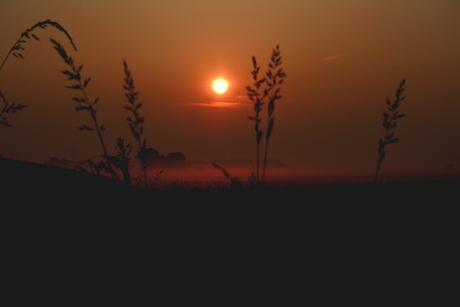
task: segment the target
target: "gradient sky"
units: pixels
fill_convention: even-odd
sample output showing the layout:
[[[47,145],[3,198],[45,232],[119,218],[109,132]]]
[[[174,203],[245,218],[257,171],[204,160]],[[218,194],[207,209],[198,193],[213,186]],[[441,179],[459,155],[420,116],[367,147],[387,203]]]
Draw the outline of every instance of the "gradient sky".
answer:
[[[82,76],[93,78],[87,90],[91,97],[99,97],[98,112],[101,122],[107,129],[104,136],[108,148],[113,149],[117,136],[132,141],[125,119],[122,60],[127,60],[144,105],[141,110],[146,119],[145,126],[148,145],[163,153],[182,152],[189,159],[255,159],[255,141],[253,123],[246,117],[254,113],[244,88],[251,83],[252,56],[256,56],[264,72],[272,49],[279,43],[286,77],[275,112],[276,121],[270,145],[269,158],[280,159],[288,165],[313,171],[342,171],[372,173],[376,167],[378,139],[385,134],[381,124],[386,97],[392,100],[401,78],[406,78],[406,99],[399,108],[408,115],[401,119],[395,133],[402,140],[390,146],[380,174],[395,172],[443,172],[449,163],[460,169],[460,1],[454,0],[277,0],[207,0],[132,1],[114,0],[51,1],[0,0],[0,55],[2,60],[24,30],[45,19],[58,22],[70,33],[79,51],[74,53],[65,35],[53,28],[34,30],[41,41],[30,40],[24,45],[23,60],[10,57],[0,73],[0,89],[9,100],[28,105],[27,109],[9,117],[14,129],[0,128],[0,152],[4,157],[43,162],[51,157],[85,159],[101,153],[96,134],[78,131],[77,126],[91,123],[87,113],[75,113],[74,91],[65,88],[69,83],[60,71],[66,68],[48,40],[49,36],[62,43],[77,63],[84,65]],[[220,96],[212,91],[211,82],[218,77],[226,78],[230,84],[228,92]],[[227,101],[224,107],[212,101]]]

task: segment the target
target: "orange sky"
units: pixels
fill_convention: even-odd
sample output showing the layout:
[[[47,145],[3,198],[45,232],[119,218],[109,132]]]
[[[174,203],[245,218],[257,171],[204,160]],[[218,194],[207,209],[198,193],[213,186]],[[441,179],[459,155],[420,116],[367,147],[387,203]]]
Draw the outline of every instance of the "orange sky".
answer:
[[[60,71],[66,68],[48,40],[49,36],[62,43],[77,63],[84,65],[83,76],[93,78],[87,90],[91,97],[99,97],[98,112],[101,122],[107,129],[104,136],[108,148],[112,149],[118,136],[133,141],[125,120],[122,60],[128,62],[144,105],[141,110],[146,119],[145,126],[148,145],[163,153],[182,152],[189,159],[255,159],[255,141],[253,123],[246,118],[254,112],[247,99],[245,87],[251,83],[252,56],[256,56],[264,72],[272,49],[279,43],[287,76],[275,112],[276,123],[270,143],[269,157],[282,160],[286,164],[311,170],[373,172],[376,166],[378,138],[384,134],[381,122],[386,97],[393,98],[401,78],[406,78],[406,99],[399,109],[408,115],[401,119],[395,133],[402,140],[390,146],[380,174],[404,171],[430,172],[444,171],[449,163],[460,169],[460,1],[390,0],[325,0],[321,1],[289,0],[141,1],[103,0],[81,1],[50,1],[0,0],[0,55],[2,60],[21,33],[39,21],[50,19],[59,23],[70,33],[79,51],[73,52],[65,36],[54,28],[38,29],[34,32],[42,41],[29,40],[24,46],[23,60],[10,57],[0,72],[0,89],[9,100],[28,105],[27,109],[8,117],[14,129],[0,128],[0,152],[4,157],[42,162],[52,157],[84,159],[102,153],[95,134],[77,131],[77,126],[90,123],[88,114],[75,112],[74,91],[65,88],[69,83]],[[212,91],[212,81],[220,76],[229,80],[229,90],[220,97]],[[222,100],[233,102],[224,107],[209,102]]]

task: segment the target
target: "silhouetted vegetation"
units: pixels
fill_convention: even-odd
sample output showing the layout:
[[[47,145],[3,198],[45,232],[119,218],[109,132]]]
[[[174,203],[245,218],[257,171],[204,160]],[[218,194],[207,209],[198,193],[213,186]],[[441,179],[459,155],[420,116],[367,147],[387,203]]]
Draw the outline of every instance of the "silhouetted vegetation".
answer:
[[[72,57],[68,55],[68,54],[62,45],[58,42],[51,38],[50,40],[55,49],[70,69],[61,71],[64,75],[68,76],[68,80],[76,82],[74,84],[67,86],[67,88],[77,90],[81,92],[82,96],[75,97],[71,98],[77,103],[76,112],[83,111],[88,111],[93,122],[93,128],[84,124],[79,127],[79,130],[83,130],[92,131],[96,130],[104,155],[108,156],[105,144],[101,132],[105,130],[104,125],[99,125],[97,117],[97,111],[95,107],[99,99],[98,97],[90,100],[87,94],[86,89],[92,79],[89,77],[83,80],[81,73],[83,65],[76,66]]]
[[[69,40],[73,47],[76,52],[77,50],[73,40],[69,34],[59,23],[52,21],[48,19],[42,22],[39,22],[30,28],[23,32],[19,38],[9,51],[2,62],[0,66],[0,70],[2,69],[6,61],[10,55],[12,55],[17,58],[24,58],[23,53],[22,55],[22,50],[24,50],[23,44],[25,44],[28,39],[32,38],[39,41],[39,37],[33,33],[34,29],[38,28],[45,29],[49,25],[57,29],[65,34]]]
[[[220,170],[228,180],[230,180],[232,189],[238,189],[243,187],[243,184],[239,178],[234,177],[230,176],[230,175],[226,169],[219,165],[215,163],[212,163],[212,166],[215,168]]]
[[[377,167],[374,179],[374,182],[377,182],[380,168],[382,162],[386,155],[386,146],[390,144],[396,143],[400,139],[394,137],[393,129],[397,128],[397,120],[406,114],[400,114],[398,109],[399,105],[405,98],[405,96],[401,96],[404,90],[405,80],[404,78],[400,83],[395,95],[396,97],[393,103],[387,98],[386,102],[387,106],[388,114],[385,110],[383,113],[383,126],[385,130],[385,134],[384,138],[379,138],[379,144],[378,149],[379,157],[377,163]]]
[[[3,108],[1,109],[0,116],[0,126],[2,126],[12,128],[13,126],[9,121],[5,115],[8,114],[14,114],[23,109],[27,107],[27,105],[11,103],[8,102],[2,92],[0,92],[0,97],[2,100],[4,104]]]
[[[33,26],[22,33],[17,41],[13,45],[8,52],[2,62],[0,66],[0,72],[10,55],[12,55],[17,58],[23,59],[24,57],[22,51],[25,50],[24,45],[28,39],[32,38],[38,41],[40,40],[38,36],[32,33],[36,28],[44,29],[48,26],[52,26],[65,34],[76,51],[77,49],[71,37],[68,33],[59,23],[52,21],[48,19],[42,22],[38,22]],[[0,114],[0,126],[8,127],[12,128],[13,127],[4,114],[14,114],[28,106],[23,104],[9,103],[4,94],[0,91],[0,96],[4,104]]]
[[[62,73],[68,77],[68,80],[72,80],[76,83],[66,87],[80,91],[82,96],[72,98],[77,104],[76,111],[88,111],[93,122],[92,126],[85,125],[79,126],[79,130],[96,131],[103,151],[102,157],[106,160],[95,163],[89,159],[86,162],[95,173],[99,174],[103,170],[111,174],[115,178],[119,178],[113,167],[113,166],[120,170],[123,175],[123,180],[130,185],[131,177],[129,164],[132,147],[130,143],[125,144],[124,138],[117,138],[115,148],[118,152],[114,157],[108,154],[102,134],[105,129],[104,125],[99,125],[97,117],[97,111],[95,107],[99,99],[97,96],[94,100],[90,100],[85,89],[90,84],[91,78],[82,79],[81,73],[83,65],[77,66],[74,62],[73,58],[69,56],[62,45],[53,39],[50,39],[55,49],[68,66],[69,70],[63,70]],[[133,114],[126,118],[131,132],[138,145],[137,157],[141,164],[144,186],[148,187],[148,182],[146,170],[147,166],[145,157],[146,143],[147,139],[143,137],[143,126],[144,118],[139,115],[139,110],[142,106],[142,102],[138,102],[138,93],[135,88],[134,81],[132,77],[126,61],[123,61],[125,77],[123,86],[126,91],[125,95],[129,104],[123,107]]]
[[[111,163],[115,166],[122,172],[123,176],[123,181],[127,183],[127,184],[131,184],[130,163],[131,158],[129,157],[132,151],[132,147],[130,143],[125,145],[124,139],[120,138],[116,138],[116,147],[117,153],[115,157],[110,157]]]
[[[118,178],[118,175],[113,168],[119,160],[109,155],[101,132],[106,128],[98,123],[96,105],[99,100],[99,96],[94,99],[90,99],[86,91],[87,87],[91,81],[90,77],[84,79],[81,74],[84,65],[76,65],[72,57],[68,55],[64,47],[54,39],[50,38],[50,40],[54,48],[66,64],[68,65],[69,69],[60,71],[68,78],[69,81],[73,81],[72,85],[67,86],[67,88],[80,91],[81,95],[72,98],[77,104],[76,109],[75,107],[76,112],[84,111],[88,112],[92,120],[92,127],[85,124],[81,125],[78,129],[82,131],[96,131],[103,153],[102,157],[106,160],[96,164],[90,161],[92,158],[87,160],[87,163],[98,175],[102,169],[107,172],[114,178]]]
[[[146,154],[146,145],[147,139],[143,135],[143,127],[144,117],[140,117],[139,110],[142,106],[142,102],[138,102],[138,91],[136,91],[133,78],[126,62],[127,61],[123,61],[124,70],[125,76],[125,83],[123,86],[126,91],[125,95],[129,104],[123,107],[132,113],[132,117],[127,117],[128,124],[131,132],[138,145],[137,157],[141,164],[142,174],[144,182],[145,187],[149,186],[148,185],[147,175]]]
[[[264,185],[268,154],[268,148],[269,142],[274,126],[274,118],[275,102],[283,97],[279,94],[281,87],[280,86],[283,82],[286,76],[281,67],[282,63],[280,54],[279,45],[277,45],[272,51],[271,58],[268,66],[268,70],[263,78],[259,78],[260,66],[258,66],[256,58],[252,56],[253,68],[251,72],[254,82],[253,87],[249,86],[246,87],[248,97],[254,104],[255,116],[248,116],[250,120],[255,121],[256,147],[256,160],[255,183]],[[265,134],[265,147],[263,164],[262,179],[260,177],[260,144],[264,133],[260,126],[262,119],[260,112],[261,112],[265,104],[268,104],[267,111],[268,116],[267,121],[267,126]]]

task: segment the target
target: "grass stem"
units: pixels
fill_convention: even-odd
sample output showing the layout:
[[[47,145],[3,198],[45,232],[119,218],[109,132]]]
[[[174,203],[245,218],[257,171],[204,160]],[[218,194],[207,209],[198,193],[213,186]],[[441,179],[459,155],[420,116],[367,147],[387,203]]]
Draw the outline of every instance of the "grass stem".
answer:
[[[386,146],[390,144],[396,143],[400,139],[394,137],[393,129],[397,128],[397,120],[405,116],[405,114],[400,114],[398,108],[400,104],[406,97],[401,95],[405,89],[405,79],[402,79],[396,92],[396,97],[392,104],[388,98],[387,98],[386,102],[387,106],[387,111],[383,111],[383,126],[385,130],[385,134],[384,138],[379,138],[379,144],[378,149],[379,157],[377,162],[377,166],[374,178],[374,184],[378,181],[379,172],[381,167],[382,162],[386,156]]]

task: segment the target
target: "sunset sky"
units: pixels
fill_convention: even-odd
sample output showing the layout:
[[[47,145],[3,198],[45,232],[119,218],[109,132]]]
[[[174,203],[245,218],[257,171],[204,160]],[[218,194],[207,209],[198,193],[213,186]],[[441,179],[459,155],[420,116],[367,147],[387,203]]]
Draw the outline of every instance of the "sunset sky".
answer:
[[[393,99],[400,81],[406,77],[405,100],[399,109],[408,115],[400,120],[394,134],[401,140],[389,146],[380,174],[400,172],[444,172],[449,164],[460,170],[460,1],[454,0],[190,0],[90,0],[73,1],[63,0],[0,0],[0,56],[2,61],[21,33],[38,22],[49,19],[59,23],[68,31],[79,51],[74,52],[64,33],[50,27],[33,31],[41,41],[30,40],[24,44],[23,59],[9,57],[0,73],[0,89],[9,101],[28,105],[27,109],[7,117],[15,128],[0,127],[0,153],[3,157],[41,162],[53,157],[68,159],[85,159],[101,153],[96,134],[77,130],[83,124],[91,125],[89,114],[75,111],[76,103],[71,99],[78,93],[64,87],[71,84],[60,71],[67,68],[50,43],[50,36],[61,43],[78,64],[84,64],[82,75],[92,80],[87,89],[90,97],[99,97],[97,108],[100,122],[106,127],[104,138],[111,153],[118,136],[134,143],[127,125],[123,81],[123,60],[127,61],[144,105],[140,111],[145,118],[146,144],[162,153],[182,152],[190,160],[229,159],[255,159],[255,137],[253,124],[247,116],[253,115],[253,107],[246,95],[245,87],[251,84],[252,56],[256,57],[265,73],[272,48],[279,44],[286,78],[281,90],[283,97],[275,106],[275,125],[270,143],[269,157],[308,171],[372,173],[376,168],[378,139],[383,136],[382,115],[387,97]],[[229,81],[228,89],[223,95],[213,92],[212,83],[217,77]]]

